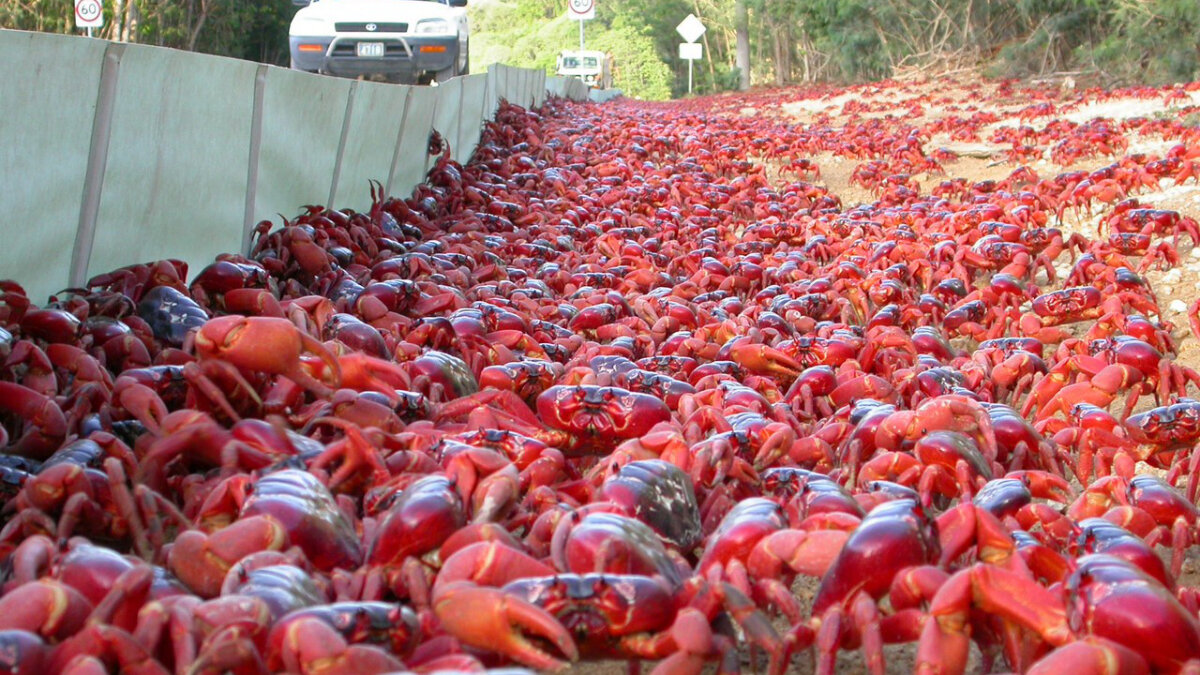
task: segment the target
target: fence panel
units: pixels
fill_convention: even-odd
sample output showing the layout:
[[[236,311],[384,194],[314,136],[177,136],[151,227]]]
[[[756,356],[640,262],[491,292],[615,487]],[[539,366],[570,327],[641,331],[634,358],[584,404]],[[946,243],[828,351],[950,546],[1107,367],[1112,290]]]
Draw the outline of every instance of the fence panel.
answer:
[[[127,44],[121,62],[93,248],[87,265],[89,276],[133,263],[168,258],[185,259],[194,271],[211,262],[216,254],[237,249],[242,236],[256,64],[236,60]]]
[[[363,212],[369,204],[369,180],[385,182],[389,175],[397,145],[397,138],[404,120],[409,88],[382,83],[360,82],[350,120],[349,134],[344,148],[335,196],[331,205],[337,208],[350,207]]]
[[[3,228],[4,246],[0,246],[0,278],[19,280],[35,302],[44,303],[48,295],[67,287],[84,194],[102,68],[108,43],[64,36],[0,30],[0,81],[5,113],[0,115],[0,173],[6,182],[0,192],[0,209],[5,215]]]

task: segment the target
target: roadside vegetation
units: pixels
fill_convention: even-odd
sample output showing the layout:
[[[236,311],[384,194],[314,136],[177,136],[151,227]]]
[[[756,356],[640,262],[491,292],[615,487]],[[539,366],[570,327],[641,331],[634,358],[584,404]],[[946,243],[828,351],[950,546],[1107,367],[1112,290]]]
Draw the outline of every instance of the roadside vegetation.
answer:
[[[935,74],[976,67],[996,77],[1070,76],[1083,83],[1105,85],[1162,84],[1200,79],[1200,4],[1194,0],[654,0],[597,0],[597,19],[585,23],[586,46],[612,52],[616,63],[615,84],[631,96],[662,100],[686,91],[687,65],[678,59],[677,25],[689,12],[697,15],[709,29],[702,39],[705,58],[695,64],[695,92],[710,93],[748,87],[822,82],[853,83],[917,73]],[[290,0],[105,0],[106,22],[102,37],[199,51],[282,65],[287,64],[287,26],[294,11]],[[472,0],[472,73],[495,61],[553,71],[557,51],[578,46],[578,24],[566,18],[567,0]],[[73,33],[72,0],[0,0],[0,28]]]
[[[103,0],[105,15],[104,26],[96,35],[107,39],[175,48],[286,66],[289,62],[287,35],[290,21],[295,9],[290,0],[256,0],[249,2],[238,0]],[[71,34],[82,32],[74,27],[74,0],[0,0],[0,28]]]

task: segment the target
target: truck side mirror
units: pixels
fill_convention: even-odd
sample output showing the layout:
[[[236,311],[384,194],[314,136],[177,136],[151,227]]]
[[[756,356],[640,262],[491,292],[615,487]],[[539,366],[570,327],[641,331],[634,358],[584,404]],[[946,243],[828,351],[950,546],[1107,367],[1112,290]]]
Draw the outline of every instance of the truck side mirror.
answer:
[[[311,0],[292,0],[294,6],[304,7],[309,5]]]

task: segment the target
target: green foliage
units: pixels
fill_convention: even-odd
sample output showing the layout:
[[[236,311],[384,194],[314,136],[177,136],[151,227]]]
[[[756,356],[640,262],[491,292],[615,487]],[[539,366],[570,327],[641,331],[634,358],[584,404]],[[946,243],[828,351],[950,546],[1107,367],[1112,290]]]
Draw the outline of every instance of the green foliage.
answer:
[[[1058,71],[1083,71],[1103,75],[1109,84],[1160,83],[1200,78],[1200,3],[1195,0],[744,0],[750,14],[751,74],[755,85],[798,79],[850,82],[886,78],[906,69],[986,65],[994,77],[1031,76]],[[663,73],[673,95],[686,91],[686,65],[677,58],[679,39],[674,28],[687,13],[697,13],[708,27],[705,59],[695,64],[695,93],[713,93],[736,88],[739,76],[733,60],[735,0],[600,0],[596,19],[587,23],[588,45],[610,49],[617,57],[618,85],[647,97],[660,97]],[[576,45],[575,24],[563,25],[567,0],[472,0],[476,43],[489,60],[551,69],[555,52]]]
[[[483,72],[491,63],[501,63],[521,67],[539,68],[553,73],[556,63],[556,55],[566,46],[576,45],[578,41],[576,24],[563,16],[539,22],[521,22],[517,18],[531,9],[521,6],[533,0],[520,0],[515,3],[495,2],[471,6],[472,39],[471,44],[472,72]]]
[[[1023,0],[1022,4],[1030,19],[1038,21],[1038,27],[1023,40],[1012,44],[1002,51],[997,65],[1001,70],[1014,75],[1026,75],[1055,70],[1077,69],[1099,73],[1111,84],[1158,84],[1190,80],[1200,76],[1200,5],[1193,0]]]
[[[209,13],[197,32],[196,27],[198,21],[196,8],[190,4],[171,0],[141,0],[141,18],[138,26],[139,38],[141,42],[186,49],[195,32],[195,51],[281,65],[288,64],[287,36],[288,25],[296,9],[289,0],[261,0],[251,3],[235,2],[231,0],[209,0]]]
[[[772,22],[790,22],[806,48],[822,79],[859,81],[887,76],[904,66],[926,66],[948,58],[964,65],[991,63],[990,73],[999,76],[1028,76],[1057,71],[1082,71],[1100,74],[1111,84],[1154,84],[1200,78],[1200,4],[1194,0],[755,0],[758,11],[766,12]]]
[[[260,0],[246,3],[234,2],[223,3],[220,10],[211,20],[215,25],[205,27],[196,50],[216,54],[222,54],[255,61],[285,65],[289,62],[288,43],[288,27],[295,10],[290,0]]]
[[[0,5],[0,28],[59,33],[74,33],[74,4],[72,0],[26,0],[22,1],[4,0]]]
[[[295,9],[290,0],[259,0],[252,2],[228,0],[125,0],[136,8],[137,28],[130,40],[142,43],[184,49],[190,48],[194,37],[196,51],[280,65],[288,64],[287,30]],[[73,0],[0,0],[0,28],[6,28],[70,34],[78,32],[74,25]],[[104,0],[105,25],[100,34],[108,37],[116,22],[113,0]],[[208,6],[201,22],[201,5]]]
[[[596,19],[588,24],[600,23],[617,31],[633,31],[647,39],[658,59],[665,64],[677,64],[678,45],[681,40],[675,28],[687,14],[693,12],[692,4],[683,0],[658,0],[652,3],[641,0],[599,0]]]
[[[516,10],[512,18],[515,23],[522,25],[527,25],[545,21],[566,14],[566,1],[554,0],[516,0]]]
[[[614,56],[614,85],[630,97],[652,100],[663,100],[671,97],[671,71],[656,54],[652,38],[627,23],[618,21],[608,30],[601,33],[593,40],[588,42],[588,47],[609,52]]]
[[[823,72],[824,78],[837,81],[852,81],[878,78],[887,74],[887,59],[877,28],[879,23],[875,12],[889,10],[889,3],[866,0],[798,0],[793,2],[794,20],[802,29],[812,43],[812,51],[828,57]]]
[[[940,66],[986,65],[990,75],[1005,77],[1033,76],[1059,71],[1082,71],[1110,84],[1155,84],[1200,79],[1200,0],[740,0],[748,8],[752,83],[758,86],[801,79],[849,82],[886,78],[911,67],[935,70]],[[705,58],[694,64],[696,94],[735,90],[739,81],[734,55],[734,0],[598,0],[596,19],[585,23],[587,45],[614,53],[616,84],[632,96],[659,99],[686,92],[688,67],[678,57],[677,24],[689,13],[696,13],[709,29],[704,38]],[[123,0],[136,8],[136,28],[129,40],[283,65],[287,64],[287,26],[296,9],[289,0]],[[483,72],[492,62],[553,70],[557,52],[578,45],[578,24],[566,18],[568,0],[470,0],[472,72]],[[0,0],[0,28],[75,34],[72,0]],[[100,35],[110,38],[123,18],[113,16],[115,0],[104,0],[106,25]]]
[[[468,5],[472,24],[472,72],[482,72],[488,64],[500,62],[515,66],[537,68],[554,74],[558,52],[579,47],[578,23],[568,18],[565,0],[485,0]],[[597,19],[585,23],[585,47],[611,52],[615,60],[614,83],[628,96],[649,99],[665,99],[671,96],[671,74],[660,53],[660,47],[645,19],[655,15],[656,10],[641,8],[634,14],[634,4],[614,0],[599,4]]]
[[[699,94],[705,94],[736,90],[740,81],[740,71],[737,67],[724,63],[716,64],[715,73],[711,76],[707,73],[703,73],[700,81],[694,89]]]

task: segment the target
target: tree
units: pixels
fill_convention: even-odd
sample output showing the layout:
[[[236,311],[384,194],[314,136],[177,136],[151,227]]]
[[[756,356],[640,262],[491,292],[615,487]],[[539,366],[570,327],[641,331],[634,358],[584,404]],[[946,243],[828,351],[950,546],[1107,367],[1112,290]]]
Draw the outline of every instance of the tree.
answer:
[[[630,96],[652,100],[663,100],[671,97],[671,74],[667,65],[660,60],[655,52],[653,40],[643,32],[625,22],[620,22],[599,35],[589,44],[589,48],[599,49],[612,54],[614,58],[614,85]]]
[[[588,45],[608,48],[618,56],[618,80],[627,75],[626,91],[651,99],[684,92],[687,72],[677,55],[679,40],[674,27],[691,12],[709,28],[704,37],[705,65],[696,71],[695,89],[699,94],[746,88],[753,82],[829,81],[852,82],[889,77],[909,68],[930,71],[963,65],[989,65],[992,76],[1028,76],[1061,71],[1086,71],[1105,84],[1153,84],[1200,79],[1200,3],[1195,0],[654,0],[604,0],[586,27]],[[287,26],[296,11],[289,0],[105,0],[105,37],[286,65],[287,61]],[[565,19],[567,0],[471,0],[473,73],[496,61],[552,70],[557,52],[577,44],[578,26]],[[0,0],[0,28],[74,34],[73,0]]]
[[[72,0],[3,0],[0,4],[0,27],[22,30],[59,33],[74,33],[74,13]]]
[[[578,44],[578,25],[566,16],[566,3],[540,0],[518,0],[513,3],[492,2],[469,6],[472,29],[472,52],[478,55],[479,67],[472,66],[473,72],[479,72],[487,63],[500,62],[518,66],[539,68],[553,74],[557,54],[564,49],[576,49]],[[619,0],[599,4],[596,18],[585,23],[586,48],[610,52],[614,57],[614,84],[630,96],[648,99],[666,99],[672,95],[671,72],[661,55],[661,37],[667,34],[663,29],[668,19],[661,6],[675,3],[655,3],[653,8]]]
[[[239,2],[232,0],[106,0],[105,4],[105,24],[101,36],[118,41],[143,43],[228,56],[281,65],[287,64],[287,28],[295,9],[289,0],[260,0],[256,2]],[[69,34],[75,32],[72,0],[0,0],[0,27]]]
[[[748,90],[751,84],[750,65],[749,15],[746,0],[735,0],[735,9],[736,53],[736,66],[739,71],[739,89]]]

